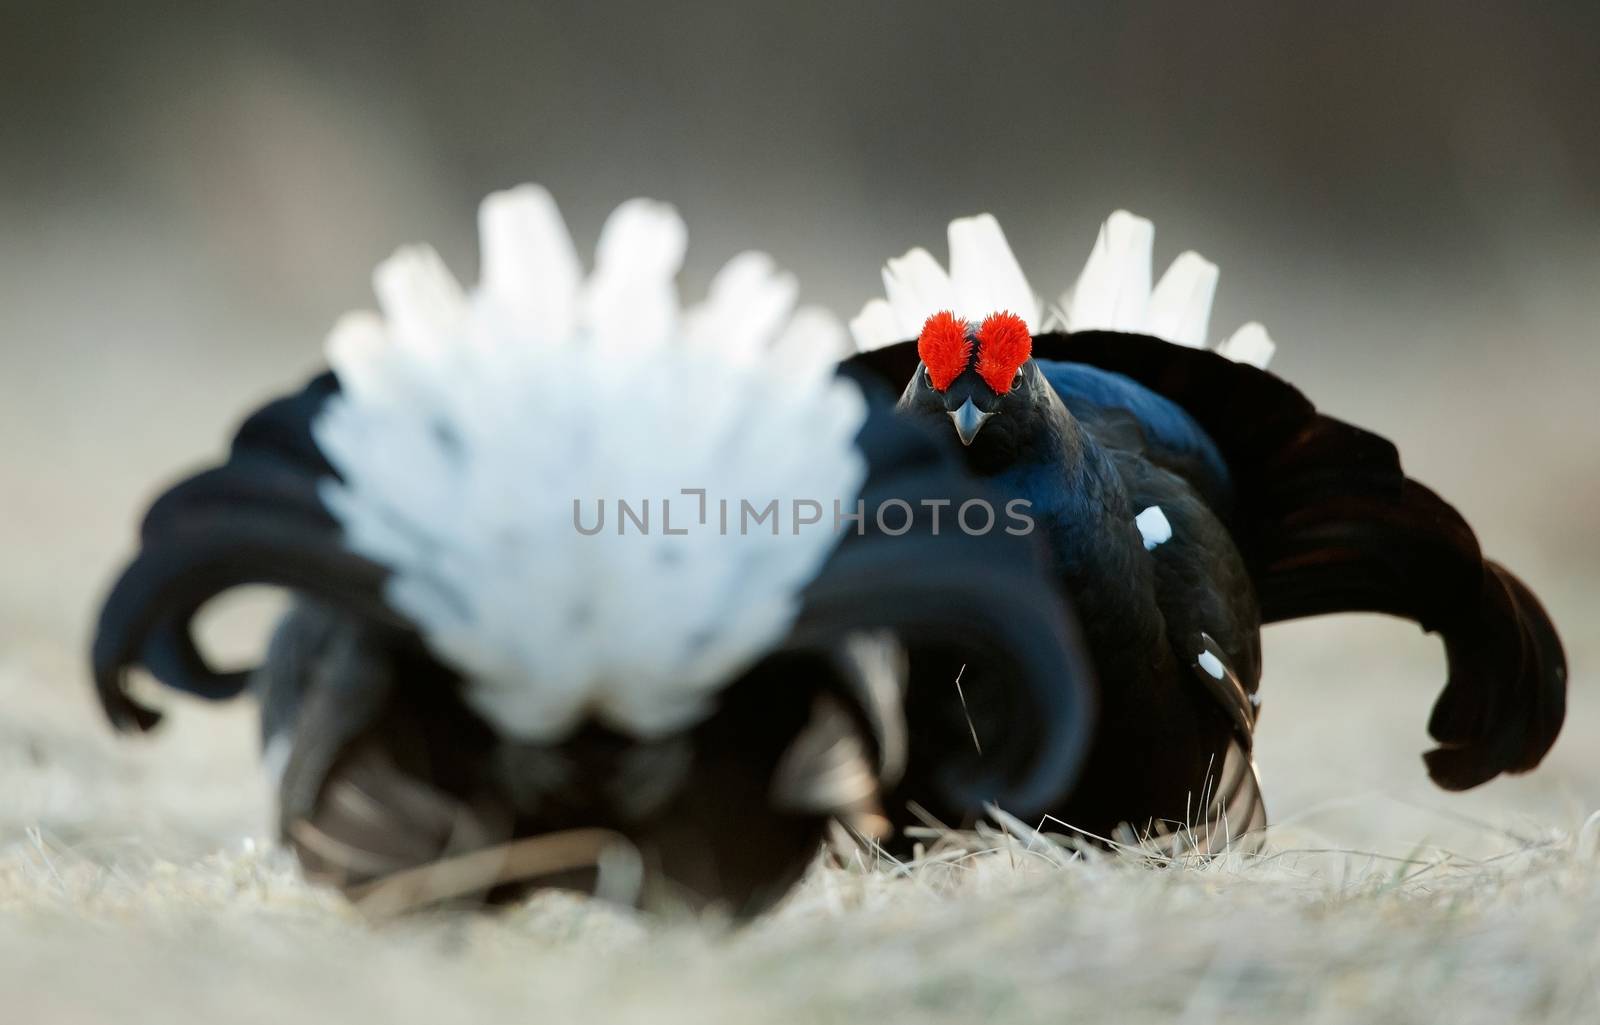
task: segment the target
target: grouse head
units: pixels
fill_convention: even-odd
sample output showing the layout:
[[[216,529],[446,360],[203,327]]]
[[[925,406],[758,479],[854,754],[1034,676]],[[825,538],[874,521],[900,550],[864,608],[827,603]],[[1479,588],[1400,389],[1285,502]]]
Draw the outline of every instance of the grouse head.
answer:
[[[970,466],[1001,465],[1038,433],[1038,420],[1046,415],[1054,396],[1031,360],[1032,336],[1022,316],[1006,311],[991,313],[975,325],[947,310],[929,315],[917,337],[919,366],[901,396],[900,410],[954,434],[964,448]]]

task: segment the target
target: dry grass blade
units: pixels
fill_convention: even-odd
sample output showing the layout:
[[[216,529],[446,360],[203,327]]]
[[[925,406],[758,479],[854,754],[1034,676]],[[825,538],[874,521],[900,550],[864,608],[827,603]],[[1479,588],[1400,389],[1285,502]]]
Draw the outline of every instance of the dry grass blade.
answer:
[[[961,681],[967,665],[963,665],[959,671],[954,682],[955,686],[976,752],[982,756],[983,750],[975,725],[970,714]]]
[[[559,873],[590,867],[602,867],[608,852],[618,849],[632,850],[631,842],[616,832],[600,829],[576,829],[520,839],[407,870],[351,890],[349,896],[364,915],[374,919],[388,918],[437,903],[488,892],[498,886],[531,881]],[[614,898],[625,898],[626,894],[607,894]]]

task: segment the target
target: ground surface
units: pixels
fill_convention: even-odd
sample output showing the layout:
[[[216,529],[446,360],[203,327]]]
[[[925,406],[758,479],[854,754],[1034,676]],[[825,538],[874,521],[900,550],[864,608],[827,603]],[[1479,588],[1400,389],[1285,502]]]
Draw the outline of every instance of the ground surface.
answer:
[[[187,710],[155,745],[118,749],[98,734],[87,702],[70,700],[3,736],[0,776],[9,799],[0,846],[0,984],[11,1020],[34,1022],[147,1021],[444,1021],[909,1021],[1580,1022],[1600,1014],[1600,865],[1594,825],[1582,834],[1572,766],[1555,765],[1543,785],[1508,784],[1490,800],[1434,798],[1408,778],[1393,795],[1353,786],[1327,764],[1306,768],[1281,730],[1263,754],[1282,815],[1265,856],[1156,870],[1118,861],[1072,862],[1041,838],[991,836],[988,853],[897,869],[818,871],[777,915],[736,934],[709,923],[648,923],[571,898],[549,897],[491,919],[440,918],[369,927],[333,897],[302,885],[282,856],[251,840],[265,811],[249,762],[249,716]],[[2,684],[7,708],[50,667],[10,667]]]

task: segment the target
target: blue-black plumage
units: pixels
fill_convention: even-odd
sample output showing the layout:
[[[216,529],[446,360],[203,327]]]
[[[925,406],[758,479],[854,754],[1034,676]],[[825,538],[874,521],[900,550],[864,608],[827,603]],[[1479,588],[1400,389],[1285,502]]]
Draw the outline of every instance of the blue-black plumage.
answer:
[[[1425,756],[1431,776],[1444,788],[1461,789],[1536,765],[1558,734],[1564,712],[1565,662],[1558,636],[1532,593],[1504,568],[1483,558],[1469,527],[1452,508],[1405,475],[1392,444],[1320,413],[1295,389],[1270,373],[1202,350],[1124,331],[1037,335],[1009,387],[999,392],[980,374],[981,332],[965,367],[942,389],[933,388],[912,340],[859,354],[853,363],[903,387],[900,410],[942,431],[1002,496],[1028,499],[1048,541],[1052,568],[1082,624],[1099,682],[1100,715],[1087,766],[1056,817],[1101,835],[1122,823],[1159,833],[1176,824],[1197,825],[1209,806],[1229,817],[1227,832],[1238,833],[1264,820],[1247,754],[1259,700],[1261,624],[1339,611],[1378,611],[1411,618],[1444,638],[1451,675],[1429,726],[1440,747]],[[967,403],[986,415],[976,436],[962,438],[943,420]],[[1155,508],[1163,529],[1152,539],[1138,520]]]

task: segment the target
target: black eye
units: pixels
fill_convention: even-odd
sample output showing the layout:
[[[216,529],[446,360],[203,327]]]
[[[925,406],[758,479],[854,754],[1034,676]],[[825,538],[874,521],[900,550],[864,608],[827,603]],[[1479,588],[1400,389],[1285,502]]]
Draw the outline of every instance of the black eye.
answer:
[[[921,371],[923,382],[928,388],[934,388],[930,371],[925,365]]]

